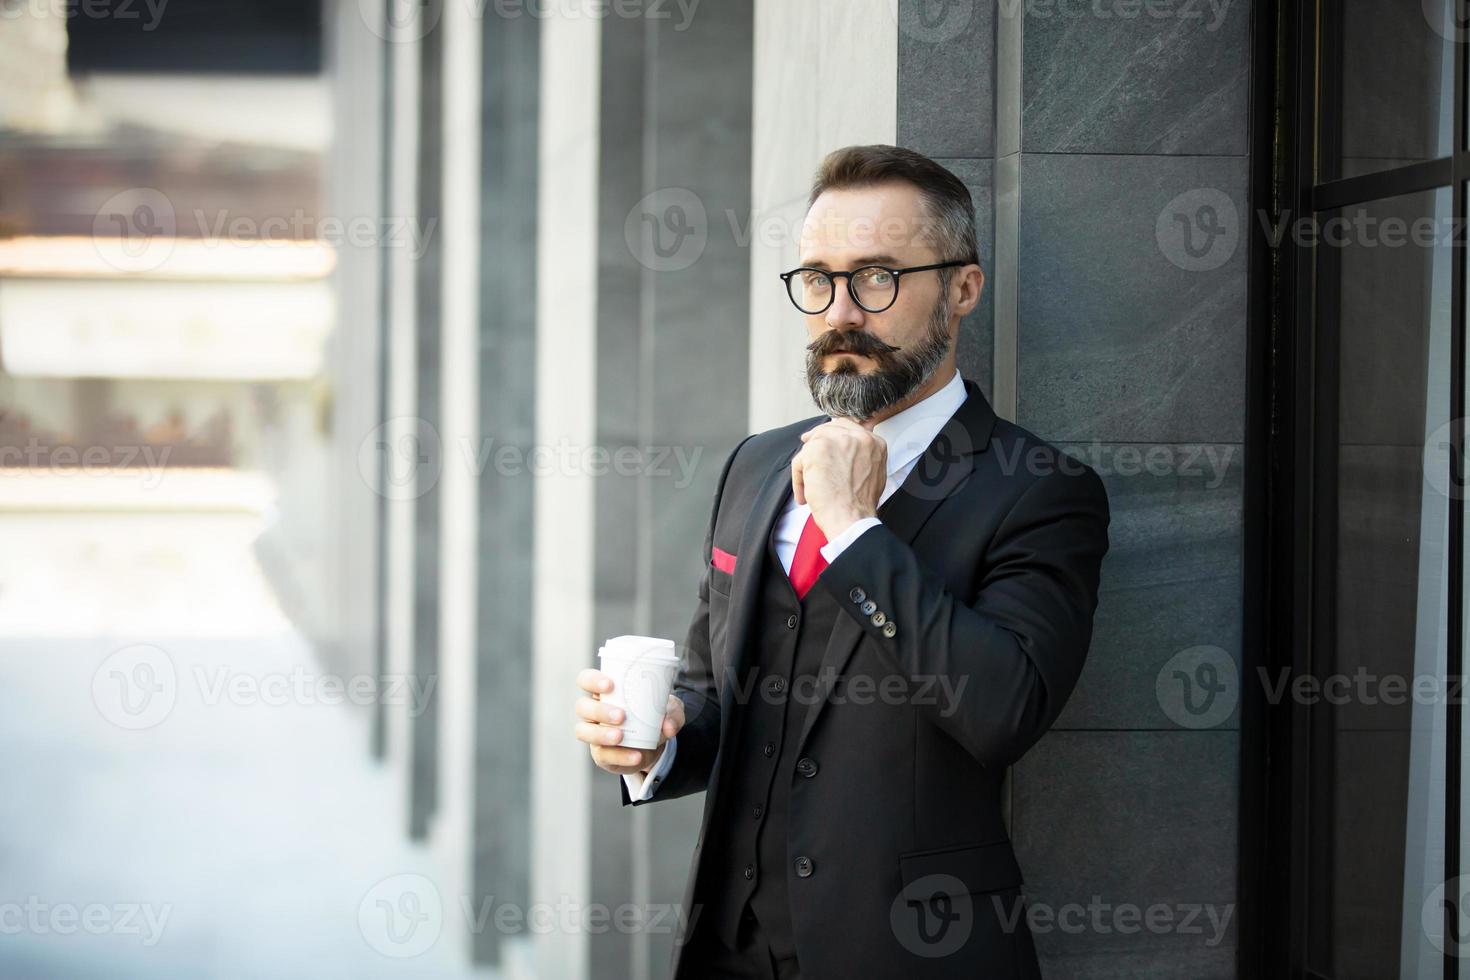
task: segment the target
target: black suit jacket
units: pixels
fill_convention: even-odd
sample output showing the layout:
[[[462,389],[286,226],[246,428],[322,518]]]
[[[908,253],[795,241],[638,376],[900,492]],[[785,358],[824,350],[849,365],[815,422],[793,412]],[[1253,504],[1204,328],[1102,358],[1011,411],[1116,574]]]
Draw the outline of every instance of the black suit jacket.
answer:
[[[1054,722],[1078,679],[1088,649],[1109,519],[1106,493],[1096,472],[1018,426],[998,418],[976,384],[966,380],[967,398],[921,457],[899,490],[878,509],[882,524],[863,533],[821,573],[814,588],[829,590],[842,607],[799,733],[801,754],[821,761],[815,777],[793,780],[788,825],[789,851],[813,861],[810,875],[792,879],[792,929],[804,978],[842,980],[857,976],[958,977],[1036,976],[1036,959],[1021,900],[1022,879],[1001,813],[1002,775]],[[691,906],[725,754],[722,749],[751,674],[750,638],[759,600],[764,545],[791,491],[789,465],[804,431],[831,418],[820,416],[748,437],[725,460],[704,546],[705,567],[676,690],[687,712],[673,765],[650,803],[706,790],[703,820],[684,895],[684,917],[697,929],[700,909]],[[733,574],[712,564],[713,548],[736,556]]]

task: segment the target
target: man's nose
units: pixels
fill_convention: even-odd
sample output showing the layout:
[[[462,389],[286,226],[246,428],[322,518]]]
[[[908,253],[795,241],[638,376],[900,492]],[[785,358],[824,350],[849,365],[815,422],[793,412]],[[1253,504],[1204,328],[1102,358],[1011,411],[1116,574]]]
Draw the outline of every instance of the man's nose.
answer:
[[[834,281],[835,293],[833,301],[826,313],[826,322],[829,328],[836,330],[849,330],[859,328],[864,324],[866,313],[853,299],[844,280]]]

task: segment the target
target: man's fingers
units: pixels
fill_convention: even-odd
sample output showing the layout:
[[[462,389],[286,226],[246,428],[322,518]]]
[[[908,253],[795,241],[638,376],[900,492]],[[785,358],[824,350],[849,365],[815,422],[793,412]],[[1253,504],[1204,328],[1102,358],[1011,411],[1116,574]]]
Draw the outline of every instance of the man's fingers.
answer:
[[[591,750],[593,760],[601,769],[620,775],[632,774],[640,771],[643,765],[643,751],[635,749],[624,749],[599,746],[593,746]]]
[[[682,700],[675,696],[671,695],[662,726],[662,730],[665,737],[671,738],[677,734],[684,724],[684,712]]]
[[[578,672],[576,679],[579,688],[590,693],[605,693],[611,690],[611,678],[605,673],[594,668],[585,668]]]
[[[621,725],[625,717],[622,709],[588,697],[578,698],[574,705],[576,716],[590,722],[615,725]]]
[[[574,729],[577,739],[587,744],[596,746],[615,745],[621,741],[623,733],[620,728],[586,722],[577,722]]]

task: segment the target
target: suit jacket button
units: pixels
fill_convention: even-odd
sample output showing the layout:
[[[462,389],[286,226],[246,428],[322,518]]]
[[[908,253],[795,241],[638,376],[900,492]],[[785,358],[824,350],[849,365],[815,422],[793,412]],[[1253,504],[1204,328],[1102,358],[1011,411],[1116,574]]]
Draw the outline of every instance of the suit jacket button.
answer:
[[[809,857],[801,856],[796,859],[795,864],[795,869],[798,876],[803,878],[810,877],[814,871],[814,863]]]
[[[887,621],[886,613],[880,609],[872,614],[871,619],[872,625],[882,627]]]
[[[896,635],[896,623],[889,621],[882,626],[882,632],[885,637],[890,638]]]
[[[814,777],[818,771],[818,767],[814,760],[808,757],[803,757],[797,762],[796,769],[802,776],[809,778]]]
[[[763,747],[763,754],[767,757],[771,757],[775,751],[775,742],[767,741]]]
[[[862,603],[866,598],[866,593],[862,588],[854,586],[850,591],[849,596],[850,600],[856,604]]]
[[[860,607],[861,610],[864,615],[871,615],[877,608],[876,603],[870,599],[863,602]]]
[[[748,880],[752,880],[755,876],[755,870],[753,865],[747,865],[744,869],[744,877]]]
[[[788,629],[795,629],[798,621],[796,614],[789,614],[786,620],[786,625]]]

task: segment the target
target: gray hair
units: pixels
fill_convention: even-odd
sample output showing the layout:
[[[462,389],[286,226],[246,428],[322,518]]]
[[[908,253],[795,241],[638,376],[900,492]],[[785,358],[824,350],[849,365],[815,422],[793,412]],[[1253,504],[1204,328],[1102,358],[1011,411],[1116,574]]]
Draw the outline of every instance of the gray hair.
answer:
[[[942,261],[961,260],[977,263],[979,256],[972,199],[964,183],[950,171],[925,155],[906,148],[885,144],[845,146],[828,154],[821,163],[811,189],[807,208],[826,190],[869,186],[890,181],[905,181],[917,187],[925,212],[925,226],[933,231],[927,237]],[[952,268],[940,270],[941,282],[947,287]]]

